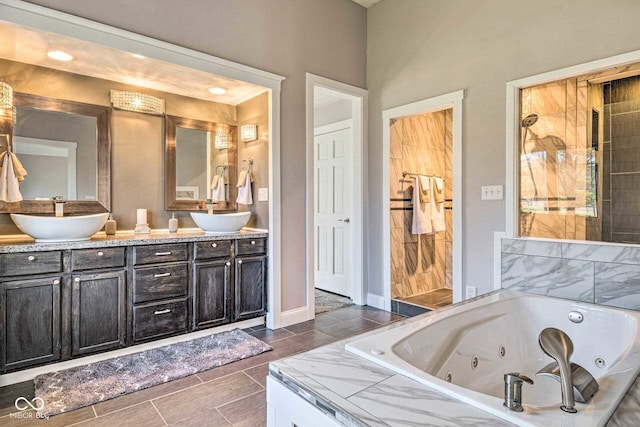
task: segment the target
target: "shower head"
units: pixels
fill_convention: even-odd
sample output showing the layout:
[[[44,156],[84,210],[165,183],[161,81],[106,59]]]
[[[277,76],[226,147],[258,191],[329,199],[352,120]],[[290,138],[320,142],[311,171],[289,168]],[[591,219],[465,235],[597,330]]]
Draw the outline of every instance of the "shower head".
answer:
[[[528,128],[533,125],[538,121],[538,115],[536,114],[529,114],[529,115],[525,117],[522,121],[522,127],[527,128]]]

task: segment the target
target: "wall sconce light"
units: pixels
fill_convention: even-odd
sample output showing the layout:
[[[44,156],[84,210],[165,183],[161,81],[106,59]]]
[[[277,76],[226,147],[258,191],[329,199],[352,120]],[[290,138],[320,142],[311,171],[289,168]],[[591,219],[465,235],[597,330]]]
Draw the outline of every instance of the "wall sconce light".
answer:
[[[214,138],[214,145],[216,149],[225,149],[229,148],[229,135],[226,133],[216,132]]]
[[[11,86],[3,82],[0,82],[0,109],[13,109],[13,90]]]
[[[150,95],[134,92],[114,90],[110,90],[111,104],[114,109],[136,112],[153,115],[165,115],[165,100]]]
[[[244,143],[255,140],[258,138],[257,133],[257,125],[253,124],[249,124],[245,125],[241,125],[241,141],[246,142]]]

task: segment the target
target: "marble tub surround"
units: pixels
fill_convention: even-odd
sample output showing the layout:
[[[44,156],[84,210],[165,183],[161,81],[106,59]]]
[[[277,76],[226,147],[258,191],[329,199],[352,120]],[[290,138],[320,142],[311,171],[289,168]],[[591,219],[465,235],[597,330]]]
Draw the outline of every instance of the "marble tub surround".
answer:
[[[0,240],[0,253],[12,253],[53,250],[80,249],[99,247],[132,246],[154,244],[190,242],[258,238],[268,237],[268,230],[245,228],[236,233],[214,235],[208,234],[199,229],[186,230],[180,230],[176,233],[170,233],[166,231],[153,231],[149,234],[120,233],[110,236],[101,233],[94,235],[89,241],[73,242],[45,243],[35,243],[33,239],[27,236],[17,235]]]
[[[635,310],[640,310],[640,247],[619,244],[597,243],[574,243],[529,239],[502,239],[501,252],[501,286],[505,289],[512,289]]]
[[[495,426],[511,426],[515,425],[437,391],[353,354],[345,350],[345,345],[364,336],[364,334],[270,363],[269,377],[279,382],[342,425],[349,426],[445,426],[449,427],[490,425]],[[640,381],[636,380],[609,421],[606,427],[638,425],[640,421],[637,406],[640,401]],[[375,335],[401,326],[417,318],[397,322],[365,334]]]

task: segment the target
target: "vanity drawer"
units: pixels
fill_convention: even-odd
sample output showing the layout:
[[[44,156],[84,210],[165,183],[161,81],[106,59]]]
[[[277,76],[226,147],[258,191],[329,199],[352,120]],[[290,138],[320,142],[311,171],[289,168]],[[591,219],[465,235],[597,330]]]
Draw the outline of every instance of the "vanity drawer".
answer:
[[[249,238],[245,239],[240,239],[236,240],[236,255],[244,255],[259,254],[266,253],[266,238]]]
[[[0,276],[27,275],[45,273],[56,273],[62,271],[62,251],[48,251],[46,252],[31,252],[3,254],[0,255]]]
[[[174,300],[158,303],[148,304],[133,307],[133,337],[135,341],[171,334],[186,332],[187,328],[187,298],[184,299]]]
[[[147,246],[137,246],[133,247],[133,265],[158,263],[179,261],[183,261],[187,260],[188,254],[187,243],[182,244],[151,245]]]
[[[194,258],[197,260],[210,258],[231,257],[231,250],[232,240],[219,240],[212,242],[198,242],[194,244],[195,250]]]
[[[180,263],[153,267],[139,268],[133,268],[133,303],[138,303],[177,297],[186,296],[188,292],[188,269],[186,263]]]
[[[103,248],[91,249],[73,250],[71,259],[72,261],[72,271],[91,269],[117,267],[123,267],[125,264],[125,247],[116,247],[114,248]]]

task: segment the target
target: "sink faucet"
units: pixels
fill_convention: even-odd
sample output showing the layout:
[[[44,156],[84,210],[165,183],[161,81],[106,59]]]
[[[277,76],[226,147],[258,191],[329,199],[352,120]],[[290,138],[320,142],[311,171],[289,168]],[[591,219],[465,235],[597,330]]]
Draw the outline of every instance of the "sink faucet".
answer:
[[[55,196],[52,198],[55,204],[55,217],[62,217],[64,213],[64,200],[63,196]]]
[[[569,360],[573,352],[573,345],[571,339],[561,330],[554,328],[546,328],[539,334],[539,344],[543,351],[557,362],[560,372],[560,376],[562,399],[562,404],[560,408],[564,411],[570,413],[576,413],[574,392],[572,375],[572,371]]]
[[[515,372],[511,373],[504,374],[505,389],[504,406],[511,410],[518,412],[523,412],[522,401],[522,389],[523,381],[533,385],[533,380],[522,374]]]
[[[208,213],[209,214],[213,214],[213,211],[214,203],[212,199],[206,199],[205,203]]]

